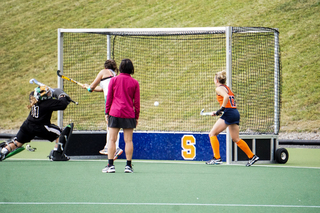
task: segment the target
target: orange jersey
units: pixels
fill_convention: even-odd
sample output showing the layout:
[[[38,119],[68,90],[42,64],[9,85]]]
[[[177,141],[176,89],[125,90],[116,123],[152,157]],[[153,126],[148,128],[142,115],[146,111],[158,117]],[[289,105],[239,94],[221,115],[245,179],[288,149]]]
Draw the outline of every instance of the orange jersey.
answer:
[[[226,106],[224,107],[227,108],[237,108],[233,92],[231,90],[228,86],[224,85],[220,85],[224,87],[228,90],[229,100]],[[217,99],[220,105],[220,107],[222,106],[223,102],[223,96],[217,94]]]

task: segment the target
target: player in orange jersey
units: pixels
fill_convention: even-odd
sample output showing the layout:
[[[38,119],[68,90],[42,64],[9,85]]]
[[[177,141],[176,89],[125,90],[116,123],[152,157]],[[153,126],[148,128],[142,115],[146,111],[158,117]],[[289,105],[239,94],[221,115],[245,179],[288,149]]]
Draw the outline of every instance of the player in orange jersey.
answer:
[[[239,137],[239,129],[240,115],[238,111],[233,93],[229,87],[225,85],[226,81],[226,71],[221,71],[215,74],[215,80],[217,99],[220,105],[220,109],[212,113],[212,116],[217,116],[222,115],[216,122],[211,130],[209,134],[210,140],[214,155],[213,159],[207,161],[206,164],[222,164],[222,161],[220,157],[219,142],[217,138],[217,135],[228,127],[232,141],[236,143],[241,150],[245,152],[249,159],[249,161],[245,166],[250,166],[259,160],[259,157],[253,154],[246,142]]]

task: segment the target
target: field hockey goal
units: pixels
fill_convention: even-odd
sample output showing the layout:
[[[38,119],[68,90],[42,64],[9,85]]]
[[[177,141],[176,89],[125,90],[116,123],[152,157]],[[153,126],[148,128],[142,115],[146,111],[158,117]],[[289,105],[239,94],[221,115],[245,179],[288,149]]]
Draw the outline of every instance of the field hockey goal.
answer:
[[[58,68],[65,75],[82,83],[91,83],[103,66],[106,59],[114,59],[119,66],[122,59],[127,58],[132,59],[135,69],[133,77],[139,81],[141,96],[141,110],[139,124],[136,131],[193,132],[208,132],[216,120],[210,116],[200,116],[200,110],[211,111],[219,109],[215,96],[214,74],[222,69],[227,71],[227,85],[231,87],[234,93],[241,116],[240,130],[241,134],[250,135],[277,135],[280,127],[281,75],[279,40],[279,33],[277,29],[257,27],[208,27],[206,28],[151,28],[129,29],[58,29]],[[95,92],[90,93],[77,85],[58,78],[58,86],[64,89],[80,105],[70,105],[65,111],[58,114],[58,122],[61,127],[73,121],[76,130],[90,131],[105,130],[104,111],[105,100],[102,93]],[[155,106],[154,102],[158,102],[159,106]]]

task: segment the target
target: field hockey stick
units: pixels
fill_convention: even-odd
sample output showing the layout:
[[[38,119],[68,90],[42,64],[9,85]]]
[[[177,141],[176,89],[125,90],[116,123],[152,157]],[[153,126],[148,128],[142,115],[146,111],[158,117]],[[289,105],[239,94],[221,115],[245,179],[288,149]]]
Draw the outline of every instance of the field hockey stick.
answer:
[[[79,85],[83,87],[84,85],[83,84],[76,81],[72,79],[60,74],[60,70],[58,70],[57,73],[57,75],[63,79],[68,80],[66,81],[71,81],[71,82]]]
[[[33,83],[38,85],[39,86],[46,86],[48,85],[42,84],[44,83],[38,82],[36,79],[32,78],[34,79],[30,79],[29,83],[32,84],[33,84]],[[78,105],[78,102],[73,101],[69,96],[70,101],[77,105]],[[53,89],[48,86],[50,90],[53,95],[54,90],[55,89]]]
[[[200,113],[200,115],[204,116],[208,116],[211,115],[209,116],[213,115],[213,112],[204,112],[204,109],[202,109]],[[223,115],[223,112],[222,113]]]
[[[200,113],[200,115],[205,116],[212,115],[213,112],[204,112],[204,109],[202,109]]]
[[[35,79],[30,79],[29,83],[32,84],[33,84],[33,83],[38,85],[41,86],[46,86],[46,85],[40,82],[39,82]],[[49,88],[51,89],[50,86]]]

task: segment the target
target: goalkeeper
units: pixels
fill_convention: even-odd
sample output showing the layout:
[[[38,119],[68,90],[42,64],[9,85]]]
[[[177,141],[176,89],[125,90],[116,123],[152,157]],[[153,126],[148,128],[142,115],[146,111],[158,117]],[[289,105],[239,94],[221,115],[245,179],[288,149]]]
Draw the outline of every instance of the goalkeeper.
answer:
[[[38,86],[30,93],[29,97],[30,103],[28,107],[30,111],[29,115],[25,121],[24,121],[15,137],[9,141],[0,143],[0,161],[4,160],[11,151],[10,157],[15,154],[24,149],[23,144],[29,142],[37,136],[43,139],[51,141],[56,141],[55,147],[51,152],[49,158],[52,161],[67,161],[70,159],[63,153],[63,149],[66,144],[68,137],[70,137],[72,131],[73,125],[66,127],[63,131],[57,126],[51,123],[51,118],[53,111],[62,110],[66,109],[71,100],[69,96],[60,89],[52,89],[47,86]]]
[[[220,157],[219,144],[217,137],[218,134],[223,131],[228,127],[232,139],[237,145],[241,150],[245,152],[249,159],[249,161],[245,166],[252,166],[255,162],[259,160],[259,157],[253,154],[246,142],[239,138],[239,129],[240,115],[237,108],[233,93],[229,87],[225,85],[226,81],[226,71],[222,71],[215,74],[214,82],[215,82],[217,98],[221,108],[211,115],[216,116],[222,115],[216,122],[211,130],[209,134],[210,140],[214,155],[213,159],[206,162],[206,164],[222,164],[222,161]]]

